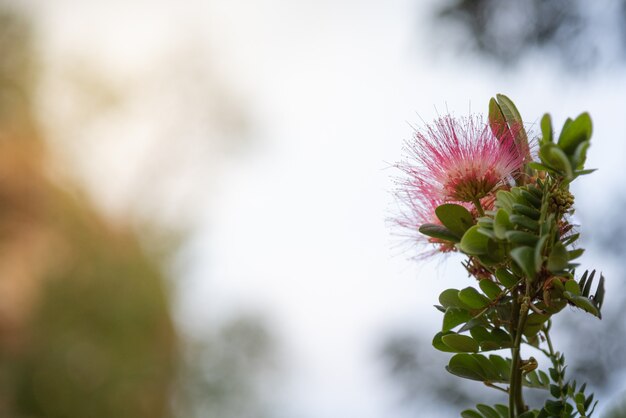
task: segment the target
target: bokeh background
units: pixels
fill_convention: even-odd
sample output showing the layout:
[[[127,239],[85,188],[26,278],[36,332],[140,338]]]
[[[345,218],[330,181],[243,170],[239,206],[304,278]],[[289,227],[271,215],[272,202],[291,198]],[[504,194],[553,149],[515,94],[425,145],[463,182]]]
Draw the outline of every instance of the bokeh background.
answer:
[[[570,310],[560,321],[556,344],[568,355],[571,374],[587,379],[601,401],[600,416],[626,418],[626,329],[624,314],[626,275],[621,267],[626,251],[626,168],[626,0],[447,0],[334,1],[241,0],[1,0],[0,5],[0,417],[361,418],[449,417],[478,399],[503,401],[478,384],[463,384],[442,369],[448,360],[429,345],[442,320],[432,305],[442,289],[464,285],[466,278],[458,258],[415,262],[415,247],[395,234],[388,220],[398,211],[392,193],[403,141],[411,138],[414,128],[444,113],[486,112],[489,97],[503,92],[515,101],[531,131],[545,111],[551,112],[558,126],[567,117],[589,110],[596,126],[587,165],[601,169],[575,184],[577,215],[587,250],[581,262],[604,271],[608,288],[603,321]]]

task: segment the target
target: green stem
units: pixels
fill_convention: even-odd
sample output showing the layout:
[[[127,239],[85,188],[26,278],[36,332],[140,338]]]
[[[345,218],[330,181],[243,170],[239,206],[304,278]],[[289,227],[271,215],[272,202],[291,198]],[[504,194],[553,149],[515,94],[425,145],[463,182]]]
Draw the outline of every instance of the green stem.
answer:
[[[484,216],[484,211],[479,199],[474,199],[472,202],[476,208],[480,217]]]
[[[515,299],[513,305],[515,317],[517,317],[517,325],[514,331],[514,341],[512,349],[512,358],[510,378],[511,382],[511,390],[509,394],[509,403],[510,417],[515,418],[516,416],[525,412],[526,408],[523,398],[523,393],[522,374],[520,356],[520,350],[524,328],[528,314],[529,308],[529,298],[524,296],[524,301],[520,306]]]
[[[553,364],[553,366],[558,373],[559,377],[557,382],[560,388],[563,388],[562,368],[559,362],[555,351],[554,351],[552,343],[549,334],[549,326],[547,327],[543,327],[543,331],[546,341],[548,345],[549,353],[549,357]],[[565,404],[565,394],[561,390],[561,401]]]
[[[517,328],[516,328],[519,318],[518,290],[516,286],[512,292],[512,306],[510,328],[510,332],[513,337],[513,345],[511,349],[512,357],[512,363],[510,375],[509,400],[509,418],[516,418],[515,409],[515,405],[516,381],[514,377],[516,351],[515,348],[515,342],[517,339]],[[519,350],[517,350],[517,355],[519,354]]]

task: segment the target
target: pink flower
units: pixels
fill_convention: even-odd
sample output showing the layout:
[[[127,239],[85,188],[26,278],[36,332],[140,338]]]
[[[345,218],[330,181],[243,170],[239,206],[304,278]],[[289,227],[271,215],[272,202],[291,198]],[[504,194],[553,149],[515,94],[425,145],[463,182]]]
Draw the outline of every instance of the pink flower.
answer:
[[[423,202],[431,201],[446,202],[476,202],[507,183],[511,176],[523,167],[525,155],[517,149],[513,136],[510,132],[500,138],[496,137],[488,126],[478,117],[456,119],[448,115],[435,121],[433,125],[427,126],[425,130],[416,132],[414,140],[406,145],[410,160],[398,165],[408,176],[404,184],[407,191],[415,198]]]
[[[513,176],[523,169],[526,154],[517,149],[512,131],[508,130],[499,138],[495,136],[490,128],[478,117],[456,119],[448,115],[435,121],[435,123],[416,133],[413,141],[407,143],[408,159],[397,165],[406,175],[399,180],[396,190],[396,195],[401,206],[400,215],[394,219],[396,225],[400,226],[402,231],[401,235],[414,244],[434,244],[433,251],[422,252],[421,259],[439,252],[456,251],[455,243],[421,235],[418,230],[425,223],[442,225],[434,211],[440,205],[446,203],[455,203],[466,207],[476,218],[482,215],[482,209],[489,210],[493,208],[496,190],[508,186]]]

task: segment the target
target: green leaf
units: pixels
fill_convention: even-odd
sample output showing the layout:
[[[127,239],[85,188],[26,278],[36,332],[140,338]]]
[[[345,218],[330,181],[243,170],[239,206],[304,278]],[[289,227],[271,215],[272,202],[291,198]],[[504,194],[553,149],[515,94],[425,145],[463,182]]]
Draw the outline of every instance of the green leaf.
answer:
[[[513,225],[511,223],[509,219],[509,215],[505,209],[501,208],[497,210],[494,220],[493,230],[495,234],[496,238],[503,240],[506,239],[506,235],[505,235],[508,230],[513,229]]]
[[[533,313],[528,316],[523,332],[526,337],[530,338],[535,335],[540,331],[542,326],[550,317],[549,315],[544,315]]]
[[[461,412],[461,417],[464,418],[483,418],[483,416],[475,411],[471,410],[468,409]]]
[[[445,308],[451,307],[455,307],[467,309],[470,308],[461,301],[458,296],[459,290],[457,289],[446,289],[440,294],[438,299],[441,305]]]
[[[562,271],[566,269],[569,261],[569,256],[567,251],[564,245],[558,240],[554,245],[548,258],[547,267],[550,272],[556,273]]]
[[[507,240],[513,244],[519,245],[532,246],[534,247],[538,241],[538,237],[534,234],[529,233],[524,231],[507,231],[505,234]]]
[[[452,349],[443,343],[442,338],[443,336],[451,334],[453,332],[438,332],[434,337],[432,341],[432,343],[433,347],[440,351],[454,353],[456,353],[456,350]]]
[[[604,282],[605,280],[603,275],[601,275],[599,283],[594,298],[594,300],[599,310],[602,307],[604,298],[605,292]]]
[[[507,288],[509,288],[515,285],[519,280],[517,277],[504,268],[498,268],[495,273],[495,275],[498,280],[501,284]]]
[[[542,118],[540,123],[541,127],[542,135],[542,143],[547,142],[552,142],[553,140],[553,132],[551,119],[550,115],[546,113]]]
[[[464,253],[471,255],[479,255],[488,253],[488,247],[487,249],[489,238],[478,231],[479,228],[476,224],[466,231],[462,238],[460,242],[459,247]]]
[[[485,307],[491,302],[488,298],[480,293],[473,287],[467,287],[458,292],[459,299],[468,306],[473,309],[480,309]]]
[[[500,107],[494,97],[489,100],[489,112],[488,117],[489,125],[493,134],[497,138],[501,138],[509,129],[508,125]]]
[[[525,247],[519,247],[511,250],[511,256],[513,259],[522,270],[528,279],[532,279],[535,277],[536,269],[535,265],[534,248],[523,246]]]
[[[463,206],[455,204],[442,204],[435,209],[435,214],[444,226],[452,232],[460,237],[473,225],[474,221],[470,212]]]
[[[443,318],[442,332],[450,331],[455,327],[470,320],[472,317],[468,311],[460,308],[450,307],[447,308]]]
[[[536,162],[530,162],[526,165],[530,168],[539,171],[547,171],[551,172],[554,171],[554,168],[544,164]]]
[[[531,231],[539,231],[539,225],[537,221],[533,220],[526,216],[517,214],[513,214],[509,216],[510,221],[514,224],[527,229]]]
[[[450,241],[455,243],[459,243],[460,237],[445,227],[440,225],[432,224],[424,224],[419,227],[419,232],[430,237],[440,239],[446,241]]]
[[[495,283],[488,279],[484,279],[479,281],[479,286],[484,293],[492,300],[496,299],[501,293],[500,287]]]
[[[444,344],[457,352],[465,353],[470,352],[477,352],[479,349],[479,344],[474,339],[469,336],[455,333],[452,333],[447,335],[443,335],[441,339]]]
[[[514,211],[518,213],[526,216],[533,220],[537,220],[539,219],[541,214],[538,210],[533,207],[528,206],[519,204],[513,204],[513,207]]]
[[[545,245],[549,237],[549,235],[543,235],[537,243],[535,247],[534,259],[535,265],[535,272],[539,272],[544,261],[543,252]]]
[[[527,190],[522,188],[516,188],[519,190],[519,194],[531,205],[538,209],[541,208],[542,202],[540,197],[539,197]],[[519,198],[518,201],[519,203]]]
[[[500,418],[500,416],[497,412],[497,411],[490,407],[484,404],[478,404],[477,406],[476,404],[476,409],[481,413],[482,413],[485,418]]]
[[[564,297],[578,307],[595,316],[600,317],[600,313],[596,306],[587,298],[583,296],[579,296],[572,293],[568,291],[563,292]]]
[[[537,415],[535,411],[527,411],[523,413],[519,415],[518,414],[518,418],[536,418]]]
[[[515,142],[520,153],[526,160],[530,159],[528,140],[523,124],[522,118],[518,110],[510,98],[502,94],[497,94],[496,99],[504,117],[508,124],[510,129],[515,133]]]
[[[575,280],[571,279],[565,282],[564,286],[565,290],[569,292],[574,295],[579,295],[581,294],[581,290],[579,285]]]
[[[586,159],[587,151],[590,146],[590,141],[588,140],[580,143],[576,149],[572,157],[572,161],[574,169],[578,170],[583,169]]]
[[[548,143],[541,146],[539,152],[539,156],[542,162],[558,170],[568,179],[573,178],[573,169],[569,160],[565,152],[553,143]]]
[[[512,193],[508,191],[501,190],[496,193],[496,204],[495,202],[496,207],[505,209],[508,213],[512,212],[512,204],[515,203],[515,198]]]
[[[510,379],[510,372],[511,366],[510,368],[511,360],[509,359],[505,359],[500,356],[493,354],[489,356],[489,360],[495,365],[499,373],[499,377],[498,382],[508,383]]]
[[[498,404],[494,405],[496,409],[502,418],[509,418],[509,410],[507,406],[501,404]]]
[[[581,256],[586,251],[582,248],[579,248],[574,250],[568,251],[568,258],[570,261],[575,259]]]
[[[447,367],[446,368],[450,373],[467,379],[479,381],[484,381],[485,377],[486,377],[478,361],[471,354],[456,354],[451,358]]]
[[[566,153],[570,155],[574,153],[579,144],[591,138],[592,132],[592,124],[591,119],[588,113],[584,112],[573,121],[565,125],[560,135],[558,142],[559,147]]]

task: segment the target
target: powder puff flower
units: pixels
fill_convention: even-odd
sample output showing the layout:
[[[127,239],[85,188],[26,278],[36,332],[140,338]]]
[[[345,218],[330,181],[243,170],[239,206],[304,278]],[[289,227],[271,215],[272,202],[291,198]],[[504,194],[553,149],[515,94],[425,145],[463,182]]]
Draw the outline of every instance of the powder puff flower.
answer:
[[[410,160],[398,165],[408,176],[405,182],[405,187],[420,200],[448,202],[471,202],[475,204],[495,190],[506,184],[513,174],[521,170],[525,161],[524,154],[517,149],[513,135],[509,132],[498,139],[490,128],[478,117],[456,119],[448,115],[437,120],[431,125],[427,126],[425,130],[416,132],[414,140],[406,144]]]
[[[437,120],[423,130],[416,133],[413,141],[407,143],[408,159],[396,166],[406,174],[399,182],[396,193],[402,209],[400,216],[396,217],[395,221],[404,231],[403,235],[408,237],[413,243],[427,242],[435,245],[435,251],[423,255],[427,256],[436,252],[448,252],[456,249],[452,242],[421,235],[418,231],[423,224],[442,225],[434,211],[440,205],[446,203],[455,203],[463,206],[471,212],[474,218],[482,216],[484,209],[492,209],[496,190],[508,186],[512,177],[522,170],[525,160],[525,153],[517,149],[513,133],[509,130],[500,137],[496,137],[491,128],[478,117],[456,119],[448,115]]]

